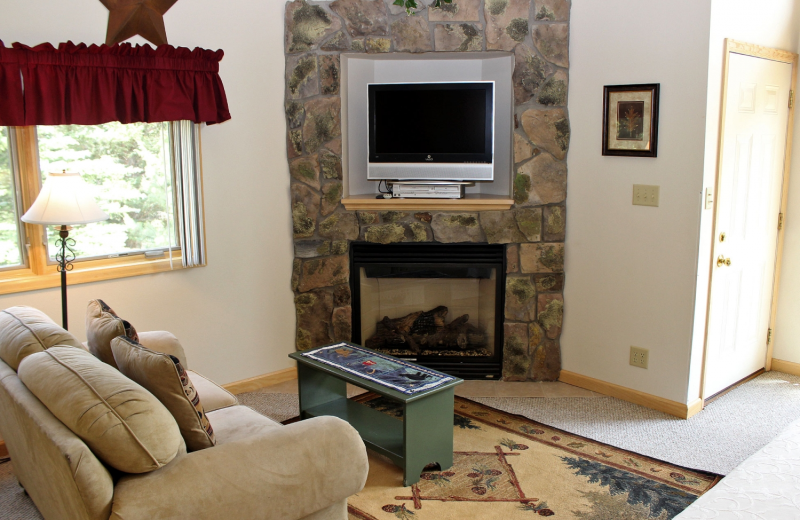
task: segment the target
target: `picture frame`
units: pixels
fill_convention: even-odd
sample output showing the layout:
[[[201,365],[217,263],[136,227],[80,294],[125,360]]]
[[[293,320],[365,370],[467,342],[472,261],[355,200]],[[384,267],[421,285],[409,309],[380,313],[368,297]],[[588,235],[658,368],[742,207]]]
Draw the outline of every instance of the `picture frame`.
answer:
[[[659,101],[660,83],[648,84],[612,85],[604,86],[602,149],[603,156],[657,157]]]

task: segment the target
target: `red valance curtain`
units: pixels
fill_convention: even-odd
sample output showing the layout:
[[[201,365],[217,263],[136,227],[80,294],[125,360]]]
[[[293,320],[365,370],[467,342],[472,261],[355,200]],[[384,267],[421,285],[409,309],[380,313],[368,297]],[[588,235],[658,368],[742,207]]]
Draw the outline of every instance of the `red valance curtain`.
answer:
[[[231,118],[223,85],[218,73],[223,50],[213,51],[197,48],[193,50],[163,45],[155,48],[124,43],[111,46],[62,43],[57,49],[48,43],[30,47],[17,43],[7,49],[0,40],[0,126],[52,125],[73,124],[90,125],[116,121],[124,123],[190,120],[196,123],[218,124]]]
[[[18,57],[16,52],[3,46],[2,41],[0,41],[0,126],[19,126],[24,125],[24,106],[22,86]]]

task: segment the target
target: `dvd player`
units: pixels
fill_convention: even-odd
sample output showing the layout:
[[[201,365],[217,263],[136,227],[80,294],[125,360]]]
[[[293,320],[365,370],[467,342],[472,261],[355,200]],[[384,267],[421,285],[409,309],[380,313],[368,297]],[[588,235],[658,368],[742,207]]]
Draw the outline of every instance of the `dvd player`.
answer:
[[[392,184],[392,198],[442,198],[457,199],[464,198],[465,192],[465,186],[470,183],[416,182],[396,182]]]

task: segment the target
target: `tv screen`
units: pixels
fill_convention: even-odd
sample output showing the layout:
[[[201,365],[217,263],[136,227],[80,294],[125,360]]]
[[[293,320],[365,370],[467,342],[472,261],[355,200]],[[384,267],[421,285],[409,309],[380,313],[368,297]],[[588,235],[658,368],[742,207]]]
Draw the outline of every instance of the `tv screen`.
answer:
[[[402,163],[480,163],[491,164],[493,154],[494,82],[466,83],[369,84],[368,88],[369,102],[369,161],[375,163],[397,162]]]

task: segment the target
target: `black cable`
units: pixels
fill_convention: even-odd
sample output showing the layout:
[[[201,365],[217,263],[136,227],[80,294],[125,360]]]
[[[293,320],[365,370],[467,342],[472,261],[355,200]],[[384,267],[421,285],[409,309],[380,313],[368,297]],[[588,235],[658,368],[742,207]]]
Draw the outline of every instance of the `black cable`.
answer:
[[[380,180],[378,186],[379,193],[376,197],[376,199],[381,199],[386,198],[386,195],[389,195],[391,197],[392,193],[388,183],[384,178],[384,180]],[[386,191],[384,191],[381,187],[382,183],[386,185]]]

